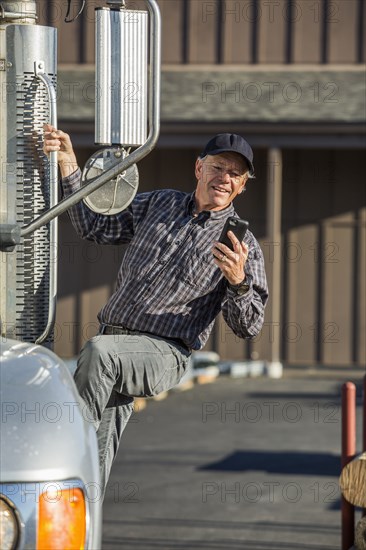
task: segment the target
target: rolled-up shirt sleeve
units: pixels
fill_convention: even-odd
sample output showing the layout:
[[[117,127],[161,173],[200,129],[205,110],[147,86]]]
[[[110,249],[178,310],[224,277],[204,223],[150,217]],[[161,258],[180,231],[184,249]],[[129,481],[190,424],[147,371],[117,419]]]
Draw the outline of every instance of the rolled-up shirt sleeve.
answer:
[[[263,254],[258,243],[253,236],[253,242],[249,249],[248,259],[245,265],[245,280],[249,283],[250,287],[246,294],[239,296],[228,285],[225,298],[222,305],[222,311],[225,321],[237,336],[241,338],[250,339],[258,335],[263,325],[264,319],[264,312],[268,297],[268,288],[265,270]]]

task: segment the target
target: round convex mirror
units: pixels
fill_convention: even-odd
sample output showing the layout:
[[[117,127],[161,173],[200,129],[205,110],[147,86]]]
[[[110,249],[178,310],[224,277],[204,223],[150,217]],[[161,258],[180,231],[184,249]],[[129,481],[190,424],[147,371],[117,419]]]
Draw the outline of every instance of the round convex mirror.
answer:
[[[138,170],[136,164],[133,165],[116,177],[104,184],[98,189],[83,199],[86,205],[92,210],[97,213],[109,215],[114,215],[126,209],[136,195],[139,181]],[[124,158],[129,154],[121,147],[104,148],[96,152],[89,158],[82,172],[82,186],[87,184],[91,180],[105,172],[120,162],[122,156]]]

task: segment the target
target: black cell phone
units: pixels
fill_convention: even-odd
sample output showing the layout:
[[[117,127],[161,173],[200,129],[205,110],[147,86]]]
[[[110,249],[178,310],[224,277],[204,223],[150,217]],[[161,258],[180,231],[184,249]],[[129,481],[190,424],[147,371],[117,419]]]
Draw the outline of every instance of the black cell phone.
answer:
[[[239,241],[239,243],[243,241],[247,230],[249,226],[249,222],[236,217],[229,217],[226,221],[219,240],[222,243],[232,250],[233,250],[233,246],[231,241],[227,234],[229,230],[232,231]]]

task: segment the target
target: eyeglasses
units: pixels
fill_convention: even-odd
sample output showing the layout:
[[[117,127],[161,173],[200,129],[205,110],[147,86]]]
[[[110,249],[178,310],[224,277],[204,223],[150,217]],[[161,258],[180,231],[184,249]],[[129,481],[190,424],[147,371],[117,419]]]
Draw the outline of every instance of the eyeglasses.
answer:
[[[206,162],[205,165],[208,169],[208,173],[215,175],[215,174],[220,175],[228,174],[231,180],[236,183],[240,183],[243,179],[245,174],[240,172],[237,168],[230,166],[226,166],[221,164],[217,162]]]

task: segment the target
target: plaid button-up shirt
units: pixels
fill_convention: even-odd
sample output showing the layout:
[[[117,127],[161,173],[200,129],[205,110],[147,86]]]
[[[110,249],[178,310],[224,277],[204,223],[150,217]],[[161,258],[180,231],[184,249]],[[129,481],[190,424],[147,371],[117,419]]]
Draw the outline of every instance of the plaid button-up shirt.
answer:
[[[222,311],[225,321],[237,336],[244,338],[253,338],[260,332],[264,318],[264,310],[268,297],[268,292],[262,250],[251,232],[247,231],[245,241],[250,249],[245,268],[246,279],[250,284],[249,292],[239,297],[229,286],[220,269],[215,265],[211,251],[214,241],[218,240],[226,219],[236,213],[232,204],[222,211],[204,211],[193,217],[194,193],[190,194],[170,189],[138,194],[126,210],[117,215],[107,216],[94,213],[82,201],[68,211],[78,236],[104,244],[128,244],[121,263],[115,291],[97,316],[101,323],[126,326],[133,330],[147,332],[163,337],[182,340],[189,348],[197,350],[203,347],[209,336],[216,316]],[[68,195],[80,187],[80,170],[70,176],[62,180],[64,194]]]

